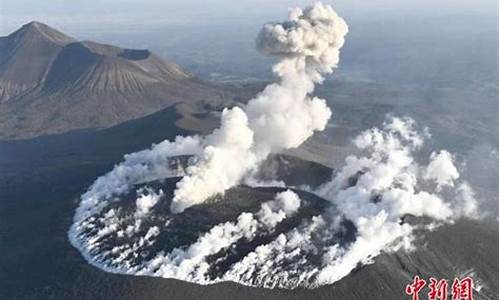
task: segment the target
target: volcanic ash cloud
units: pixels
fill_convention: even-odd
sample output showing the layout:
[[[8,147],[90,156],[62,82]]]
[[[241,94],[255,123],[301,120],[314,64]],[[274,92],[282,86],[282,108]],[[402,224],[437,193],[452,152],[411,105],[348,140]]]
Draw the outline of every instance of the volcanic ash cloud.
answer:
[[[291,10],[288,20],[282,23],[266,24],[258,35],[257,46],[264,53],[279,57],[280,61],[272,68],[279,81],[269,85],[243,108],[226,109],[222,114],[221,127],[205,139],[203,152],[198,163],[187,170],[187,175],[179,182],[171,208],[173,212],[182,212],[185,208],[198,203],[239,183],[243,177],[247,174],[271,153],[299,146],[316,131],[323,131],[331,116],[331,111],[327,106],[325,100],[310,96],[314,89],[314,85],[322,81],[324,75],[332,72],[339,62],[339,51],[343,44],[348,28],[343,19],[339,17],[331,7],[320,3],[308,8]]]

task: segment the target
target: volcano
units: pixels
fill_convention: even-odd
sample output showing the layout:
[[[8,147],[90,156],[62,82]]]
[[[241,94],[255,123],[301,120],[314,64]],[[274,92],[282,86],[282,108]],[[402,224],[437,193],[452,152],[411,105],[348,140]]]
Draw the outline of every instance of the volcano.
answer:
[[[231,95],[220,88],[199,80],[177,64],[166,61],[147,50],[126,49],[88,41],[79,41],[42,23],[32,21],[6,37],[0,37],[0,138],[5,139],[27,138],[42,135],[60,133],[78,129],[106,128],[125,121],[142,117],[166,108],[182,103],[180,111],[202,113],[210,109],[224,106],[231,102]],[[189,120],[185,125],[190,126]]]
[[[310,8],[292,10],[287,21],[266,24],[258,37],[259,50],[280,59],[273,69],[279,77],[246,104],[234,105],[232,94],[195,78],[177,65],[164,61],[146,49],[126,49],[72,38],[41,23],[33,22],[1,40],[0,139],[17,139],[0,142],[0,222],[1,250],[0,299],[405,299],[414,277],[443,279],[451,285],[455,277],[473,279],[474,299],[495,299],[498,293],[498,221],[481,219],[473,189],[455,166],[456,157],[431,140],[432,153],[421,145],[433,137],[412,118],[390,116],[378,127],[351,126],[362,133],[352,140],[355,147],[340,165],[307,161],[305,155],[294,157],[283,154],[321,133],[331,124],[328,102],[315,96],[313,87],[336,68],[348,25],[329,7],[319,3]],[[340,154],[335,144],[330,153],[306,148],[315,161],[327,161]],[[365,117],[339,110],[337,114],[348,116],[354,125]],[[219,127],[207,126],[222,108]],[[373,109],[368,117],[379,114]]]

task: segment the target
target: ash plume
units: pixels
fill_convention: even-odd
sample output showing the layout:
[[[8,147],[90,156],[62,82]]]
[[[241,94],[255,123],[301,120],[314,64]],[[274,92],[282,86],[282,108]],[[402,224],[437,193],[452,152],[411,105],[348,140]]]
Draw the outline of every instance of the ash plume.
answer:
[[[266,24],[258,35],[257,44],[260,51],[280,58],[279,62],[272,68],[279,81],[269,85],[242,109],[238,108],[228,109],[223,112],[220,128],[206,138],[203,152],[200,162],[187,170],[187,174],[179,183],[171,206],[172,212],[182,212],[185,208],[203,201],[207,198],[238,184],[245,175],[254,168],[270,154],[299,146],[316,131],[324,130],[332,114],[324,99],[310,96],[314,89],[314,84],[323,81],[323,75],[332,72],[339,62],[339,53],[348,30],[346,23],[335,12],[330,6],[318,3],[311,7],[291,10],[288,20],[282,23]]]
[[[171,212],[179,213],[191,206],[199,203],[238,184],[270,154],[299,146],[315,132],[324,130],[332,114],[324,99],[311,96],[315,85],[323,80],[323,76],[332,72],[339,62],[339,52],[344,43],[344,37],[348,31],[347,25],[330,6],[318,3],[303,10],[298,8],[291,10],[286,22],[266,24],[258,35],[257,42],[258,49],[264,53],[279,57],[279,62],[273,66],[273,71],[277,77],[277,82],[269,85],[243,107],[225,108],[222,113],[220,127],[206,137],[179,137],[173,142],[165,141],[147,150],[126,156],[124,161],[109,173],[99,178],[82,198],[82,202],[92,205],[128,190],[131,185],[168,175],[171,171],[168,165],[169,157],[188,154],[197,156],[196,163],[183,170],[184,177],[178,183],[171,206]]]

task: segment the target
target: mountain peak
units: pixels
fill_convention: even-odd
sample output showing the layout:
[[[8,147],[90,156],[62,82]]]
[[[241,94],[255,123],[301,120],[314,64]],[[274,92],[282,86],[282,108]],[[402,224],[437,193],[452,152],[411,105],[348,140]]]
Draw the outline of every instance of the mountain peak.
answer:
[[[43,23],[36,21],[32,21],[25,24],[18,30],[12,33],[9,37],[24,39],[29,39],[40,38],[56,44],[62,46],[74,41],[76,40],[69,36]]]
[[[34,28],[39,29],[43,29],[48,27],[50,28],[49,26],[41,22],[35,21],[31,21],[31,22],[24,24],[22,27]]]
[[[227,100],[227,94],[220,92],[219,88],[203,82],[195,78],[177,64],[162,59],[146,49],[129,49],[88,41],[78,41],[40,22],[29,22],[6,37],[0,37],[0,138],[25,138],[45,134],[60,133],[77,129],[102,128],[112,126],[124,121],[139,118],[182,102],[189,107],[194,106],[182,113],[185,128],[194,128],[198,123],[191,122],[190,111],[205,112],[207,107],[218,107]]]

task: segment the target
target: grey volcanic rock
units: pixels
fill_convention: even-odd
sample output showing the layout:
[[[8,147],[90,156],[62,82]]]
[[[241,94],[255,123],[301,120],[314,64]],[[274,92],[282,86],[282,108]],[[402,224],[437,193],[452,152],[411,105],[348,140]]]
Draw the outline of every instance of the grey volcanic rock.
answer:
[[[117,47],[85,41],[71,43],[63,48],[54,62],[45,82],[44,91],[58,90],[70,96],[76,94],[85,89],[93,93],[106,92],[124,93],[138,91],[144,91],[148,88],[148,84],[161,83],[167,83],[189,79],[193,77],[175,64],[164,62],[147,50],[140,50],[122,49]]]
[[[305,185],[315,188],[330,180],[332,175],[332,169],[316,162],[304,160],[295,156],[283,154],[272,154],[261,164],[257,176],[260,180],[273,181],[281,181],[287,186],[295,186],[299,187]]]
[[[43,24],[36,22],[31,22],[21,27],[20,29],[6,37],[0,37],[0,102],[4,102],[14,97],[32,89],[38,86],[46,76],[52,64],[64,46],[74,41],[74,39],[66,35]]]
[[[188,121],[190,113],[206,113],[213,109],[217,109],[232,102],[232,93],[197,79],[177,65],[163,60],[147,50],[122,49],[118,47],[86,41],[80,42],[41,23],[32,22],[6,37],[0,38],[0,139],[28,138],[45,134],[60,133],[82,128],[105,128],[125,121],[142,117],[171,106],[181,103],[190,109],[183,108],[184,114]],[[197,127],[186,120],[183,125],[187,127]]]

